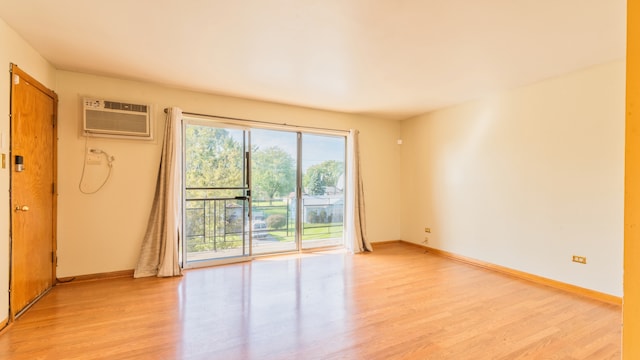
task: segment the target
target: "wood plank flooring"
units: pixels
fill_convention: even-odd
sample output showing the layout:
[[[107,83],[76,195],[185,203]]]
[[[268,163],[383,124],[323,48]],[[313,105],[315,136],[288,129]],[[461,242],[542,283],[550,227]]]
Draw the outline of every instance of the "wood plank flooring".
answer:
[[[56,287],[0,336],[0,359],[354,359],[620,359],[621,341],[621,310],[619,306],[599,302],[426,253],[418,248],[401,244],[389,244],[363,255],[331,252],[259,259],[252,262],[187,271],[181,278],[114,279],[64,284]]]

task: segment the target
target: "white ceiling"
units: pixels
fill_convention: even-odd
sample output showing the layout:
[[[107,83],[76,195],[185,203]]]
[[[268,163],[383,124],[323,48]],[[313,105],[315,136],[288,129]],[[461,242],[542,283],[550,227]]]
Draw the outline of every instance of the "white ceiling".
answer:
[[[481,96],[494,91],[526,84],[623,57],[625,53],[626,0],[169,0],[0,0],[0,17],[58,69],[148,81],[187,89],[345,112],[367,114],[393,119],[401,119]]]

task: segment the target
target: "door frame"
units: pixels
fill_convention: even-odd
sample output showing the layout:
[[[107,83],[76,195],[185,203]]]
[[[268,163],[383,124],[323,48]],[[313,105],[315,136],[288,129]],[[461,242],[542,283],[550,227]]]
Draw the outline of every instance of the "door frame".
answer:
[[[52,90],[48,88],[20,68],[16,64],[10,63],[10,121],[9,182],[9,212],[10,216],[9,223],[9,322],[13,321],[27,310],[43,296],[55,286],[57,278],[56,274],[57,262],[57,208],[58,186],[57,170],[58,148],[58,136],[57,132],[58,126],[58,95]],[[14,165],[13,132],[14,123],[13,119],[14,109],[14,76],[18,76],[28,82],[40,91],[53,100],[52,133],[52,225],[52,237],[51,286],[38,296],[29,304],[18,311],[13,310],[13,286],[14,274],[13,266],[14,260],[13,255],[13,215],[14,217],[13,204],[14,197],[13,190],[13,169]]]
[[[303,248],[302,228],[303,223],[302,214],[302,159],[302,138],[304,134],[337,137],[343,137],[345,144],[345,177],[349,170],[347,150],[349,141],[346,133],[342,130],[321,129],[282,124],[274,124],[262,121],[249,120],[194,113],[183,112],[182,129],[184,138],[186,123],[197,124],[220,128],[242,129],[248,133],[248,145],[245,150],[250,154],[245,164],[249,179],[249,189],[253,191],[251,181],[251,155],[253,142],[251,132],[256,129],[274,131],[282,131],[296,134],[297,157],[296,162],[296,233],[295,237],[296,249],[274,252],[269,252],[257,254],[253,253],[253,228],[249,226],[248,234],[249,242],[249,255],[205,260],[190,263],[186,261],[186,238],[181,239],[182,243],[181,260],[182,267],[186,269],[248,261],[261,257],[297,253],[313,252],[346,247],[347,224],[343,225],[342,236],[342,244]],[[253,196],[249,196],[249,224],[254,220],[251,213],[253,209]],[[183,211],[182,218],[184,227],[186,223],[185,208],[186,196],[183,192]],[[183,164],[182,174],[184,183],[186,162],[183,157]],[[182,156],[184,157],[187,142],[183,141]]]

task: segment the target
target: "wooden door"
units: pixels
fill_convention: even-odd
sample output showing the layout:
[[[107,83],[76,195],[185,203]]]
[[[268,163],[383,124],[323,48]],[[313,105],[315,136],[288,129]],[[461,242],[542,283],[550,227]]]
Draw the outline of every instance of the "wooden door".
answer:
[[[57,105],[57,95],[15,66],[11,66],[11,185],[11,288],[10,305],[12,318],[18,316],[54,285],[55,273],[55,227],[56,131],[55,125]],[[23,162],[23,170],[17,169],[16,160],[20,156]]]

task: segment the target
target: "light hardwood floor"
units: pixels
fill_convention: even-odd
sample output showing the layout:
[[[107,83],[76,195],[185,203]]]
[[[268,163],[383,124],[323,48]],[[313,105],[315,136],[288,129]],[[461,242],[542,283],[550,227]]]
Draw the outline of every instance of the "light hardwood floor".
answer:
[[[341,251],[260,259],[252,262],[189,271],[181,278],[113,279],[73,283],[57,286],[0,336],[0,359],[457,359],[620,359],[621,309],[617,306],[581,297],[427,253],[415,247],[402,244],[389,244],[375,249],[374,253],[354,256]]]

